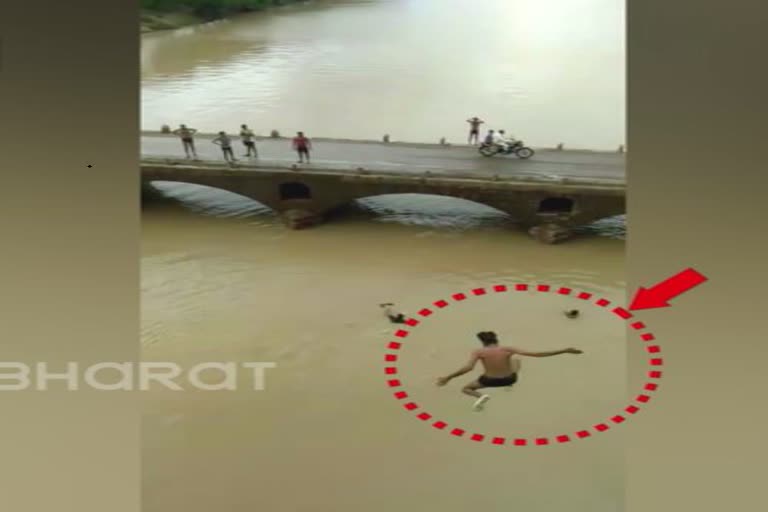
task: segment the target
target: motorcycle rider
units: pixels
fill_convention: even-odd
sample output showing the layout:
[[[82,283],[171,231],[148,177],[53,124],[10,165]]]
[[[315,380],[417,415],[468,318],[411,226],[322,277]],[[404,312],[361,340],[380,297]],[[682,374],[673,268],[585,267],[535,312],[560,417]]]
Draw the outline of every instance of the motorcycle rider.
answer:
[[[493,141],[500,149],[500,153],[506,153],[509,148],[509,143],[504,134],[504,130],[499,130],[493,134]]]
[[[507,136],[505,132],[505,130],[499,130],[499,132],[503,138],[509,149],[512,149],[517,142],[518,142],[514,136]]]

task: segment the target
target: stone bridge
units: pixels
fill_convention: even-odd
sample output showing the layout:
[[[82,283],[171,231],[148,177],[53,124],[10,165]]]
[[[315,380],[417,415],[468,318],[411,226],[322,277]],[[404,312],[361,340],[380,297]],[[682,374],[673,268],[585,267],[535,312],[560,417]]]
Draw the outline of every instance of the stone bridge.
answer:
[[[553,176],[539,173],[525,174],[453,170],[449,172],[404,170],[394,167],[367,170],[359,166],[318,164],[299,166],[282,161],[248,163],[229,166],[222,163],[185,161],[176,159],[143,157],[141,164],[141,176],[143,185],[158,181],[182,182],[218,188],[254,199],[279,213],[289,227],[296,229],[318,224],[330,213],[358,199],[389,194],[413,193],[455,197],[483,204],[507,213],[533,236],[544,243],[553,243],[568,239],[574,227],[625,212],[625,184],[623,179],[611,179],[582,176]]]

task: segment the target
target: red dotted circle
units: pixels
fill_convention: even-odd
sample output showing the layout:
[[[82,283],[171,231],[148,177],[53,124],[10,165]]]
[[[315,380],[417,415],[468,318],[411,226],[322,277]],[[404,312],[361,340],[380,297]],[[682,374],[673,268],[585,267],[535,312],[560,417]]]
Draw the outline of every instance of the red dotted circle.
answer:
[[[455,436],[478,442],[487,442],[500,446],[542,446],[573,441],[590,437],[595,433],[607,431],[613,426],[624,422],[651,400],[652,392],[657,391],[662,373],[659,368],[663,365],[663,359],[658,355],[662,350],[643,322],[633,320],[633,315],[627,310],[617,306],[611,308],[611,302],[587,292],[578,292],[566,287],[557,288],[542,284],[535,285],[517,284],[510,287],[506,285],[497,285],[490,288],[477,288],[468,293],[457,293],[452,295],[450,300],[436,300],[431,307],[420,309],[417,314],[422,320],[410,318],[404,322],[411,328],[398,330],[393,334],[399,341],[390,341],[387,345],[388,352],[385,354],[387,385],[396,390],[393,394],[394,398],[402,403],[403,409],[414,413],[415,417],[437,429]],[[650,380],[644,384],[642,390],[623,411],[589,428],[575,432],[548,437],[528,438],[510,438],[491,436],[478,433],[472,433],[443,421],[438,420],[411,399],[409,395],[404,389],[401,380],[394,376],[398,375],[397,364],[404,339],[423,321],[451,304],[464,301],[473,296],[482,296],[491,293],[503,293],[512,291],[521,292],[530,291],[570,296],[604,309],[625,321],[631,321],[630,326],[638,333],[639,337],[645,344],[646,352],[652,356],[648,359],[649,369],[647,376]]]

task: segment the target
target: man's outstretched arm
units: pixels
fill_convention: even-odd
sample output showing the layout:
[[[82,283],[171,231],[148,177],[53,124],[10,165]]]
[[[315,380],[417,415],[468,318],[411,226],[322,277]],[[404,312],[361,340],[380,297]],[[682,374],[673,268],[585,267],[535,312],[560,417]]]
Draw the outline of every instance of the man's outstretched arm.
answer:
[[[437,383],[440,386],[446,385],[449,381],[457,377],[468,373],[473,370],[477,363],[479,359],[479,355],[475,352],[473,352],[470,359],[468,363],[458,370],[454,372],[447,376],[438,378]]]
[[[546,357],[558,355],[563,354],[582,354],[583,351],[573,348],[568,348],[560,350],[539,352],[533,352],[523,351],[515,349],[511,349],[515,354],[523,356],[534,357]]]

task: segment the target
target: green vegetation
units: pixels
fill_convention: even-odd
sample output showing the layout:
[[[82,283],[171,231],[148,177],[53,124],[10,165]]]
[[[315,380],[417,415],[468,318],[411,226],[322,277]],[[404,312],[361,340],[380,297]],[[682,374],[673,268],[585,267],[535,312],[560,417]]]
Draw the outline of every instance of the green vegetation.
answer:
[[[189,12],[180,11],[167,13],[152,11],[142,10],[141,15],[141,33],[162,30],[170,30],[202,23],[206,20]]]
[[[257,10],[268,7],[281,5],[291,0],[141,0],[141,8],[158,13],[179,13],[186,12],[206,20],[219,19],[229,15]]]
[[[220,19],[241,13],[250,12],[266,8],[297,2],[302,0],[141,0],[141,33],[159,30],[173,29]]]

